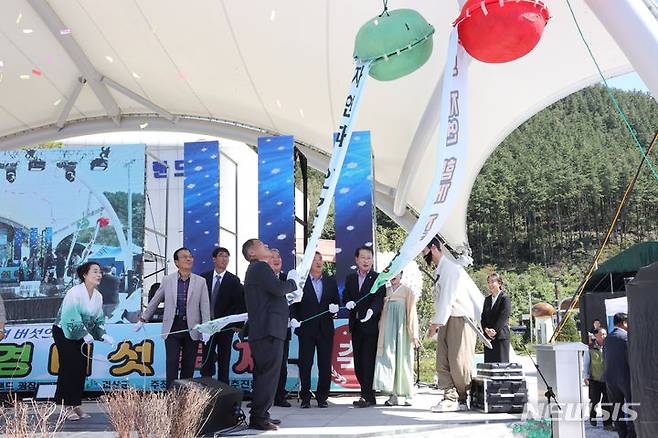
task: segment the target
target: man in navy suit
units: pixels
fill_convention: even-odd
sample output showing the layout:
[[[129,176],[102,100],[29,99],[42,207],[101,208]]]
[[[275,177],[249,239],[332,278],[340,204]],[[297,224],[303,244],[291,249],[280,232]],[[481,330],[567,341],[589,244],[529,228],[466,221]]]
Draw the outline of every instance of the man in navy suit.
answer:
[[[610,412],[616,413],[618,417],[614,418],[615,426],[620,438],[635,438],[636,436],[632,420],[627,422],[622,405],[632,402],[631,392],[630,373],[628,358],[628,322],[626,313],[618,313],[614,315],[613,323],[615,327],[605,339],[603,348],[604,368],[603,380],[605,381],[607,387],[608,399],[614,405]]]
[[[298,326],[295,331],[299,341],[299,370],[301,385],[301,408],[310,408],[311,393],[310,389],[311,371],[316,350],[318,359],[318,381],[316,395],[318,407],[323,408],[329,407],[327,401],[331,380],[331,368],[334,331],[333,319],[339,308],[339,297],[337,283],[334,277],[323,275],[323,259],[320,253],[316,251],[309,276],[304,285],[302,300],[291,306],[291,327]],[[328,311],[329,312],[304,322],[300,324],[303,320]]]
[[[346,303],[345,307],[350,311],[349,320],[349,327],[352,338],[353,356],[355,373],[361,388],[361,398],[353,403],[357,407],[362,408],[376,405],[375,394],[373,390],[373,382],[379,331],[378,326],[384,302],[385,292],[384,284],[373,294],[369,293],[379,273],[372,270],[373,262],[373,251],[371,247],[363,246],[356,249],[355,256],[357,270],[346,277],[343,298]]]
[[[205,279],[209,293],[211,320],[235,314],[246,313],[244,289],[238,277],[226,270],[230,259],[230,254],[227,248],[219,247],[213,250],[212,255],[214,266],[213,270],[201,274]],[[200,375],[211,377],[215,375],[215,362],[217,362],[218,374],[218,380],[230,385],[229,374],[233,335],[234,331],[226,330],[213,335],[210,341],[204,345],[204,362]],[[241,324],[233,327],[236,332]]]

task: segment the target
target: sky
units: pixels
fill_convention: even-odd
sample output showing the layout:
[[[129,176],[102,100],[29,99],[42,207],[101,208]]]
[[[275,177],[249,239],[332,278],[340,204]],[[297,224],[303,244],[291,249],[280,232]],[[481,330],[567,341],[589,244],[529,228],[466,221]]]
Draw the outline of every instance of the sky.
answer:
[[[649,92],[647,87],[639,76],[635,71],[630,73],[626,74],[607,80],[608,85],[611,87],[617,88],[629,91],[636,90],[645,92]]]

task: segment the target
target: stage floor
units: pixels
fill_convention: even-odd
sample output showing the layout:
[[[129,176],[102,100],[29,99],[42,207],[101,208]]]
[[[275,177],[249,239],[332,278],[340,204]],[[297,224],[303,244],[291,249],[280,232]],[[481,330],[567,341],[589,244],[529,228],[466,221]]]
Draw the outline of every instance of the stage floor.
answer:
[[[433,413],[429,410],[441,397],[439,391],[421,388],[415,398],[413,407],[388,407],[382,406],[387,397],[378,397],[378,407],[362,409],[353,408],[352,403],[357,397],[345,395],[330,397],[328,409],[319,409],[313,402],[311,409],[300,409],[296,400],[291,400],[292,408],[281,408],[275,407],[271,409],[272,417],[282,419],[281,428],[275,432],[264,432],[247,429],[240,430],[222,435],[235,437],[260,435],[280,437],[327,437],[331,436],[350,437],[404,437],[411,436],[415,438],[434,437],[438,430],[455,438],[493,438],[514,437],[512,425],[521,421],[521,414],[487,414],[476,411],[449,413]],[[84,409],[91,414],[93,418],[66,423],[64,430],[59,436],[69,438],[104,438],[115,437],[100,406],[94,402],[84,402]],[[531,404],[537,402],[536,372],[527,358],[519,358],[525,368]],[[601,427],[593,428],[586,422],[587,436],[593,438],[616,438],[616,433],[604,432]],[[248,409],[245,402],[243,409],[248,415]]]

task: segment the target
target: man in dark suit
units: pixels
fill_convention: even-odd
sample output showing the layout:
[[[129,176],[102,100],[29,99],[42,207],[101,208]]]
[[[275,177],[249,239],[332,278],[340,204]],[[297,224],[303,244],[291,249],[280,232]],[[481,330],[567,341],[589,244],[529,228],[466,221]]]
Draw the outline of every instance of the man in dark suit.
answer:
[[[214,264],[214,269],[200,275],[205,278],[209,293],[211,320],[235,314],[246,313],[244,290],[239,278],[226,270],[230,259],[230,254],[227,248],[219,247],[213,250],[212,256]],[[238,324],[233,326],[229,325],[226,329],[231,328],[235,330],[227,330],[214,334],[209,342],[204,345],[204,363],[200,375],[211,377],[215,375],[215,362],[217,362],[218,374],[218,380],[229,384],[230,361],[232,349],[232,342],[234,331],[238,331],[243,324]]]
[[[373,390],[373,382],[379,332],[378,327],[385,296],[385,286],[383,285],[373,294],[368,294],[379,273],[372,270],[373,262],[373,251],[371,247],[363,246],[356,249],[355,256],[357,271],[346,276],[343,298],[346,303],[345,307],[350,310],[349,321],[349,328],[352,336],[353,356],[355,373],[361,388],[361,398],[353,403],[357,407],[361,408],[376,405],[375,394]]]
[[[635,438],[636,436],[632,420],[627,422],[622,405],[632,403],[629,365],[628,358],[628,323],[626,313],[616,313],[613,319],[614,328],[605,339],[603,346],[604,369],[603,380],[606,384],[609,402],[613,404],[612,413],[617,415],[613,422],[620,438]]]
[[[340,302],[336,279],[332,276],[323,276],[323,259],[320,253],[316,251],[310,271],[310,275],[304,285],[301,302],[291,305],[291,327],[297,326],[300,322],[323,312],[329,311],[323,315],[302,323],[295,331],[299,341],[299,370],[301,385],[301,408],[310,408],[310,392],[311,371],[316,350],[318,359],[318,381],[316,395],[318,407],[323,408],[329,407],[327,401],[331,380],[331,369],[334,328],[333,318],[338,311]]]
[[[289,321],[289,310],[286,294],[296,291],[298,282],[297,273],[293,270],[288,273],[289,280],[282,282],[277,278],[267,262],[270,257],[270,250],[259,239],[249,239],[243,244],[242,253],[245,259],[250,262],[245,275],[244,286],[249,325],[249,345],[254,364],[253,375],[254,384],[252,404],[250,414],[250,428],[262,430],[277,430],[279,420],[270,419],[269,410],[273,403],[283,354],[283,348]]]
[[[283,347],[283,352],[281,368],[274,402],[274,406],[283,407],[291,407],[291,404],[287,400],[288,393],[286,389],[288,360],[289,356],[289,346],[291,338],[291,331],[289,327]],[[286,273],[282,271],[282,259],[279,250],[275,248],[270,249],[271,256],[268,262],[274,273],[281,281],[286,281]]]
[[[484,348],[484,363],[501,362],[508,363],[510,347],[509,318],[511,311],[511,301],[504,291],[503,286],[503,278],[497,273],[492,273],[487,277],[487,281],[491,294],[485,298],[483,308],[481,319],[481,325],[485,334],[491,341],[492,349]]]

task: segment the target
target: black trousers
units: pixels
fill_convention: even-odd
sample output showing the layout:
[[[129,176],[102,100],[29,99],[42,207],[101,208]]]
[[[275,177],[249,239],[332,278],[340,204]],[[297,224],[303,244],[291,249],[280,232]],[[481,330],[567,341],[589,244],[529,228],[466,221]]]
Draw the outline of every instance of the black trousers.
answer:
[[[352,339],[354,366],[356,376],[361,388],[361,397],[367,401],[374,403],[376,402],[373,386],[374,373],[377,349],[378,337],[378,333],[370,334],[364,333],[357,328],[352,333]]]
[[[270,418],[269,410],[273,404],[280,371],[284,347],[284,341],[275,337],[270,336],[256,340],[249,340],[249,344],[252,358],[254,363],[253,376],[253,383],[252,404],[250,414],[250,422],[255,423],[262,422]]]
[[[282,359],[277,387],[275,397],[275,401],[282,401],[286,399],[287,391],[286,393],[287,371],[289,352],[289,348],[290,340],[286,339],[283,343],[282,352]]]
[[[495,362],[509,363],[510,349],[510,343],[509,339],[495,339],[491,341],[493,349],[484,348],[484,362],[487,363],[497,363]]]
[[[229,384],[230,361],[232,348],[233,331],[227,331],[214,334],[208,343],[203,346],[203,365],[201,371],[201,375],[205,377],[215,377],[220,381]]]
[[[631,421],[625,421],[627,415],[622,411],[622,404],[631,402],[631,392],[630,387],[626,388],[613,384],[607,383],[606,388],[609,401],[613,404],[611,408],[615,429],[619,435],[620,438],[636,438],[633,422]]]
[[[189,332],[169,334],[165,340],[166,362],[166,381],[167,389],[169,389],[174,380],[191,378],[193,376],[198,349],[198,341],[191,339]],[[179,316],[175,317],[170,331],[186,330],[188,328],[186,320]],[[179,363],[180,365],[180,377],[179,374]]]
[[[331,355],[333,346],[333,333],[328,336],[319,333],[314,336],[299,336],[299,370],[301,386],[300,396],[303,401],[309,401],[311,397],[311,371],[313,366],[314,358],[317,350],[318,381],[316,393],[316,398],[319,403],[327,400],[329,392],[331,380],[331,365],[332,359]]]
[[[612,420],[611,413],[609,409],[609,401],[605,382],[598,381],[590,379],[589,382],[589,393],[590,405],[590,419],[594,421],[597,417],[596,412],[596,407],[601,401],[602,403],[601,407],[602,411],[604,424],[608,425],[612,425]]]
[[[87,363],[88,359],[82,355],[81,347],[84,342],[82,339],[78,340],[71,340],[66,338],[63,331],[60,327],[53,325],[52,333],[54,341],[58,351],[59,361],[59,367],[55,397],[56,403],[62,403],[66,406],[80,406],[83,392],[87,369]],[[85,346],[85,353],[91,357]]]

